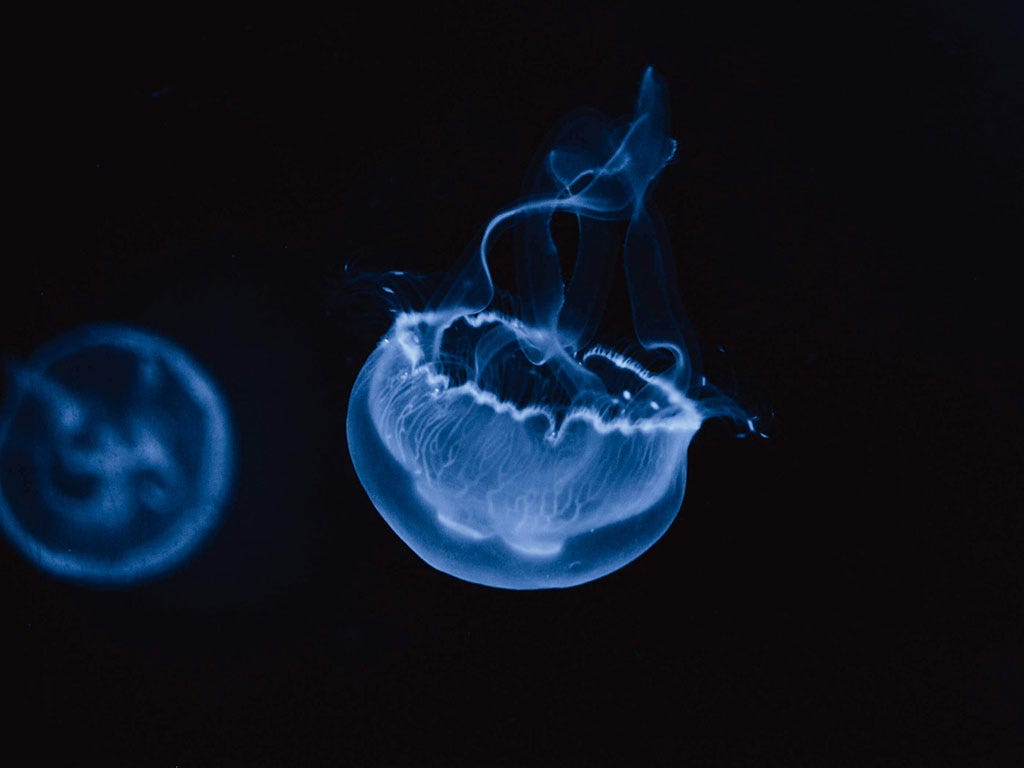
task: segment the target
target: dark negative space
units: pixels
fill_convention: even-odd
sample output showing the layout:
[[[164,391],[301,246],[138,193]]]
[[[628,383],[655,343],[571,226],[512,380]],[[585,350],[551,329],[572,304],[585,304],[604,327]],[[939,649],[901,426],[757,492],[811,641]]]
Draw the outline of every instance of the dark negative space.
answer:
[[[0,354],[22,361],[47,340],[88,322],[143,326],[177,342],[218,381],[236,427],[237,477],[221,526],[198,555],[174,573],[129,589],[100,590],[54,580],[35,570],[6,541],[0,549],[4,612],[3,697],[13,755],[28,746],[41,764],[174,765],[730,765],[1015,765],[1024,745],[1021,390],[1016,280],[1024,175],[1024,17],[1010,4],[900,2],[814,10],[710,5],[661,9],[593,2],[585,9],[457,6],[419,10],[216,16],[167,11],[18,20],[7,73],[9,244],[0,291]],[[404,269],[408,297],[461,256],[493,214],[516,199],[534,154],[563,115],[584,107],[626,116],[646,65],[663,75],[679,154],[652,191],[672,244],[681,295],[710,379],[766,416],[770,439],[735,440],[726,424],[709,422],[691,445],[687,492],[677,521],[648,553],[620,571],[575,589],[517,593],[469,585],[426,567],[387,527],[358,484],[345,446],[345,402],[356,374],[390,319],[359,275]]]

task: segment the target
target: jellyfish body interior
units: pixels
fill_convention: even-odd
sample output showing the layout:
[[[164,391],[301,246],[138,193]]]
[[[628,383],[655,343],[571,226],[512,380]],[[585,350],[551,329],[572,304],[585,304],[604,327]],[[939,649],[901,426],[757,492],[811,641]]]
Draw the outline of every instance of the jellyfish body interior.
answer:
[[[116,326],[89,326],[51,343],[26,363],[10,365],[11,392],[0,420],[0,523],[12,542],[38,566],[58,576],[102,584],[123,584],[160,573],[181,562],[214,526],[231,479],[231,450],[226,410],[211,382],[183,352],[167,341],[135,329]]]
[[[650,69],[644,75],[632,121],[617,124],[591,114],[570,125],[542,160],[534,195],[493,217],[466,263],[434,301],[421,311],[401,311],[362,369],[351,394],[347,427],[350,452],[358,475],[375,506],[394,531],[428,564],[462,579],[495,587],[526,589],[573,586],[609,574],[643,553],[664,533],[679,511],[685,487],[687,448],[709,409],[691,394],[692,371],[661,230],[646,204],[648,188],[675,153],[675,142],[668,137],[662,87]],[[593,342],[611,280],[624,272],[635,342],[630,356]],[[498,238],[511,229],[519,236],[516,269],[517,294],[512,312],[500,308],[490,261]],[[571,278],[564,280],[551,220],[567,214],[575,218],[577,243]],[[619,249],[609,235],[615,222],[626,230]]]

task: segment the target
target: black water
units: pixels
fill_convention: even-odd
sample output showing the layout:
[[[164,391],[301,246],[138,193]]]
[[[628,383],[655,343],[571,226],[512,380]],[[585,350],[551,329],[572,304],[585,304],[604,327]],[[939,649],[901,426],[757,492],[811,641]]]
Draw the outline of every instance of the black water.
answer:
[[[8,241],[0,279],[0,354],[22,360],[47,339],[91,321],[141,325],[178,342],[218,380],[236,422],[239,477],[224,524],[197,558],[166,578],[131,589],[100,592],[52,580],[0,546],[5,744],[37,750],[38,764],[173,765],[1015,765],[1024,747],[1024,526],[1021,473],[1022,383],[1017,283],[1024,176],[1024,15],[1010,3],[891,2],[812,11],[708,4],[659,10],[599,1],[579,10],[431,6],[410,16],[391,11],[215,16],[170,10],[15,21],[6,97]],[[563,115],[583,106],[626,116],[646,64],[665,77],[679,154],[652,192],[674,248],[681,293],[710,378],[766,416],[771,440],[732,440],[723,425],[708,425],[691,446],[688,492],[678,521],[648,554],[608,578],[564,592],[506,593],[463,583],[425,567],[387,528],[356,482],[344,441],[347,390],[389,318],[371,297],[351,290],[354,271],[439,271],[458,258],[492,214],[516,198],[534,153]]]

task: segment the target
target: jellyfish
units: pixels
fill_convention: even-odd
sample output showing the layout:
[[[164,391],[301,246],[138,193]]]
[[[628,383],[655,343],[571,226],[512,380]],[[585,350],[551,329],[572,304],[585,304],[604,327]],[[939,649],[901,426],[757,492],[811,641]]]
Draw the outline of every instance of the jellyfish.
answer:
[[[177,346],[146,331],[117,325],[88,326],[48,343],[27,361],[9,363],[9,394],[0,415],[0,527],[18,550],[37,567],[59,578],[117,587],[168,571],[185,560],[216,527],[232,481],[232,433],[224,402],[206,373]]]
[[[533,195],[494,216],[465,263],[423,309],[396,311],[393,323],[362,367],[350,395],[346,427],[350,454],[361,484],[388,525],[426,563],[457,578],[489,586],[516,590],[571,587],[605,576],[637,558],[661,537],[679,512],[686,484],[688,445],[704,420],[722,411],[722,398],[703,398],[705,381],[694,373],[660,222],[645,203],[650,185],[675,155],[676,142],[668,137],[662,84],[650,68],[644,73],[632,120],[615,122],[590,113],[568,124],[541,162]],[[595,341],[610,287],[617,276],[624,277],[634,339],[617,349]],[[496,241],[510,229],[518,236],[514,295],[499,290],[491,273]],[[568,281],[564,278],[552,220],[568,213],[576,228],[575,261]]]

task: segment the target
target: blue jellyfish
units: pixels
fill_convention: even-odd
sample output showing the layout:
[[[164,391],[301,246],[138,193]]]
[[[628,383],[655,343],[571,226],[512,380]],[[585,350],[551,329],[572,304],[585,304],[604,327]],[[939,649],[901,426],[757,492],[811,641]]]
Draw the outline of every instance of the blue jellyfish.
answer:
[[[643,76],[633,120],[615,123],[591,113],[568,125],[541,163],[537,194],[493,217],[464,266],[422,311],[396,311],[392,326],[363,366],[351,393],[347,421],[348,442],[355,469],[372,502],[399,537],[430,566],[467,581],[509,589],[570,587],[604,576],[635,559],[661,537],[676,516],[684,495],[688,445],[704,420],[718,408],[695,391],[704,384],[691,370],[659,225],[645,205],[647,188],[675,154],[675,142],[667,136],[662,86],[650,68]],[[624,272],[636,341],[617,351],[594,341],[612,281]],[[510,228],[519,236],[515,296],[497,290],[491,271],[495,240]],[[570,280],[565,282],[551,222],[557,214],[575,217],[578,244]],[[609,237],[616,226],[624,235]]]
[[[0,416],[0,525],[13,544],[34,564],[55,576],[102,585],[122,585],[169,570],[191,554],[216,525],[231,483],[232,441],[224,402],[205,373],[180,348],[150,333],[119,326],[89,326],[49,343],[25,363],[11,363],[9,394]]]

